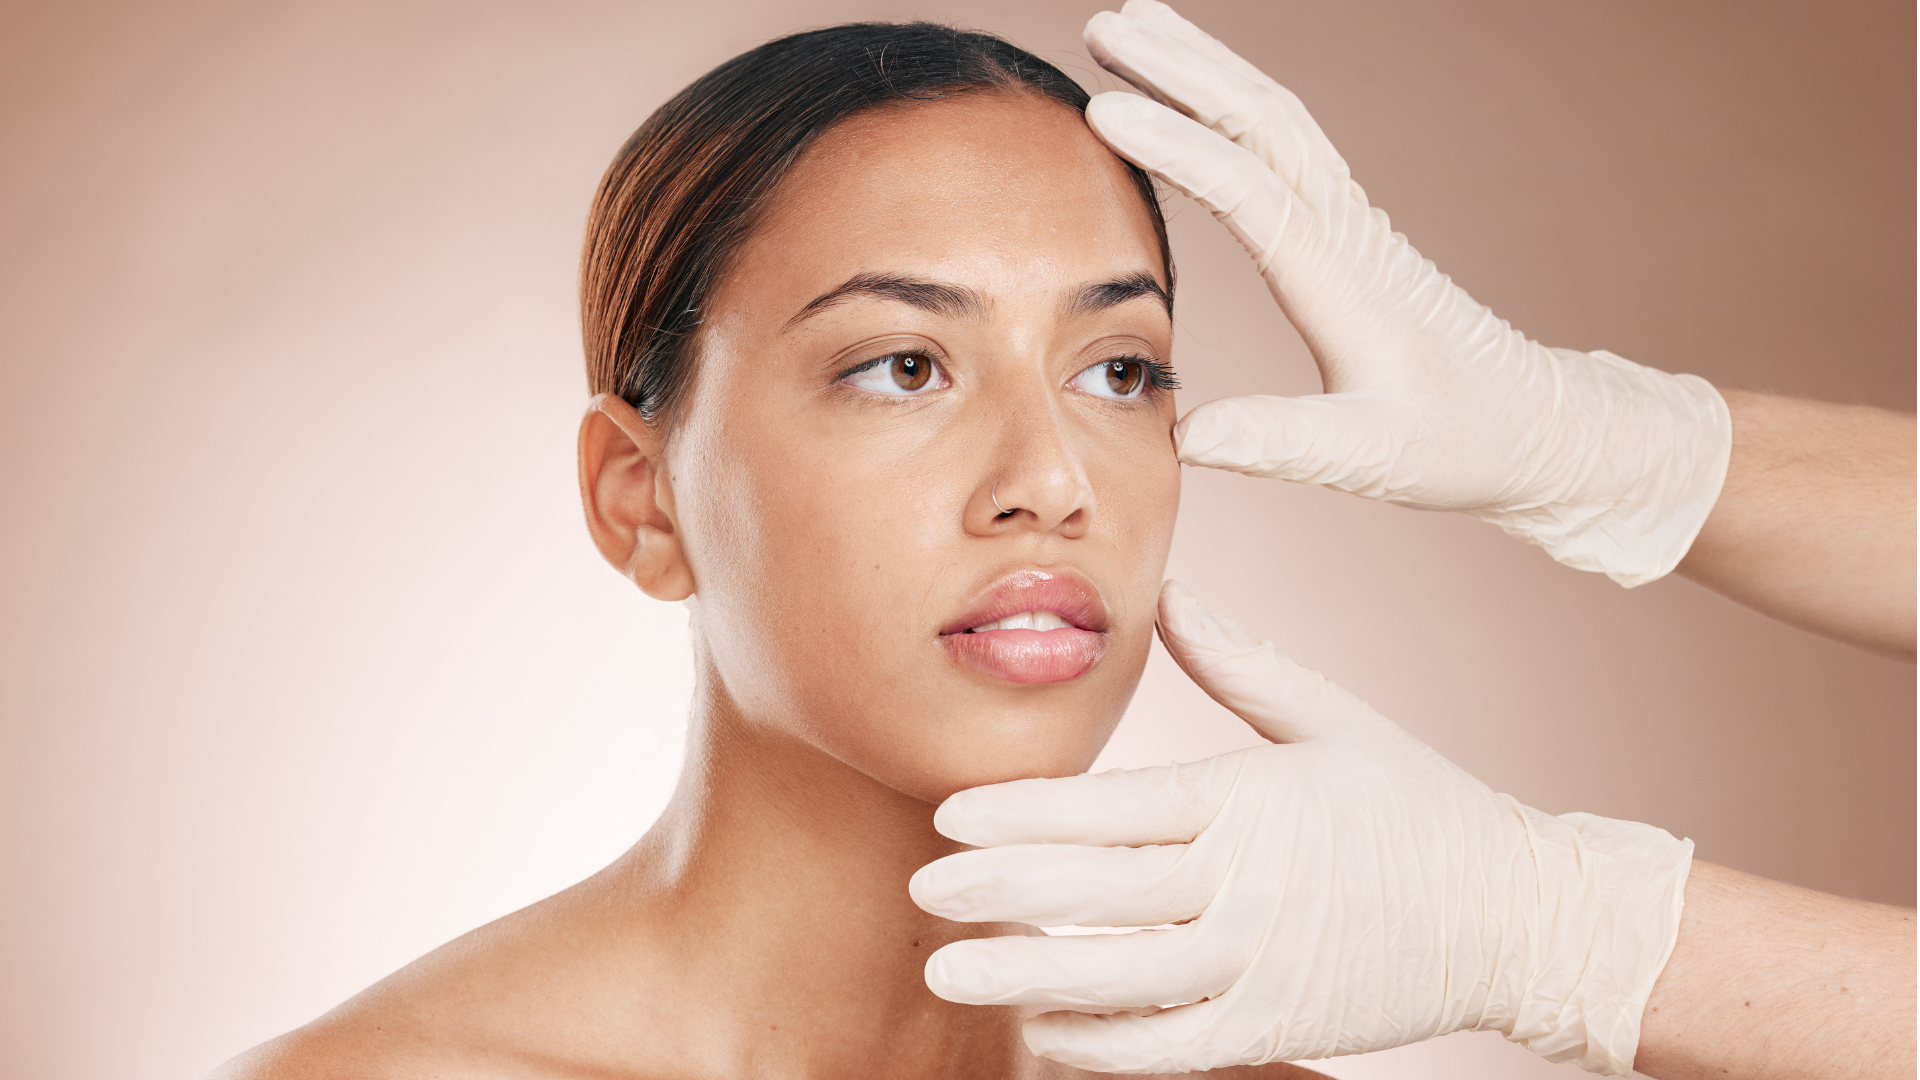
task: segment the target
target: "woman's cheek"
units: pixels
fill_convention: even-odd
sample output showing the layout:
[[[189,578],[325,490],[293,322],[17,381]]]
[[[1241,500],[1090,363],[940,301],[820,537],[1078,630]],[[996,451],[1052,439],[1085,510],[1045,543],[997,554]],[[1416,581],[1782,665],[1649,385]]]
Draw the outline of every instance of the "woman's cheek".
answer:
[[[1170,435],[1156,439],[1153,433],[1144,433],[1139,439],[1128,443],[1109,465],[1104,502],[1132,557],[1163,565],[1179,509],[1181,473]]]
[[[804,454],[799,448],[762,474],[776,479],[758,494],[752,571],[765,591],[784,600],[781,617],[840,634],[902,617],[901,600],[941,562],[936,548],[942,529],[924,479],[917,486],[911,465],[880,461],[854,453]]]

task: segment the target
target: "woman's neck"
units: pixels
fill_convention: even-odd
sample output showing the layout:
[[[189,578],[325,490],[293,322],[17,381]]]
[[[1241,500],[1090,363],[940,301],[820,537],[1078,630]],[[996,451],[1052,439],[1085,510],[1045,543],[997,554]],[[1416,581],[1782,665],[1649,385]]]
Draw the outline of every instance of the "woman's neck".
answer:
[[[708,986],[726,1004],[716,1041],[764,1066],[795,1054],[799,1074],[885,1067],[889,1075],[1014,1075],[1034,1060],[1021,1048],[1014,1011],[952,1005],[933,996],[924,986],[923,967],[931,951],[960,938],[1033,931],[1020,926],[955,924],[921,912],[907,895],[908,880],[919,866],[960,849],[931,826],[935,807],[896,791],[819,750],[747,720],[705,680],[696,701],[680,784],[661,820],[606,878],[625,897],[642,904],[648,921],[679,937],[687,990]]]

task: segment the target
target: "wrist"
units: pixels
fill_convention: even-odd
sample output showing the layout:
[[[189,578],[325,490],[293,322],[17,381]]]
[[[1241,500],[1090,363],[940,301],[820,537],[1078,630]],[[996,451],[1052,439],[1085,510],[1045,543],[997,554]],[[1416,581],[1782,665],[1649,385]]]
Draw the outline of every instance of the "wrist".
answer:
[[[1535,345],[1556,372],[1551,434],[1536,448],[1535,500],[1527,506],[1493,508],[1475,515],[1547,550],[1555,560],[1576,569],[1605,573],[1626,588],[1648,583],[1669,574],[1683,559],[1718,501],[1731,453],[1731,415],[1719,392],[1703,378],[1651,369],[1604,351],[1584,353]]]
[[[1674,947],[1694,845],[1653,826],[1577,813],[1556,817],[1527,809],[1529,841],[1540,879],[1540,904],[1533,924],[1535,952],[1524,992],[1515,1000],[1506,1036],[1553,1062],[1573,1062],[1592,1072],[1622,1076],[1631,1072],[1647,1000]]]

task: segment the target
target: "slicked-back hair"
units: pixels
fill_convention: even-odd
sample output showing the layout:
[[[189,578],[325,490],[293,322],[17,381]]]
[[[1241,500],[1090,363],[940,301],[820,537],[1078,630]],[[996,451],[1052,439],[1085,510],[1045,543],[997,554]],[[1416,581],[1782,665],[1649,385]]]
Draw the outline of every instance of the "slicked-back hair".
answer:
[[[651,422],[671,408],[690,380],[690,344],[709,295],[773,189],[809,144],[839,121],[875,107],[941,99],[979,90],[1027,91],[1083,112],[1090,96],[1062,71],[996,36],[925,22],[847,24],[785,36],[735,57],[698,79],[648,117],[623,146],[600,183],[589,217],[582,260],[581,309],[588,378],[592,393],[616,392]],[[1164,220],[1149,176],[1127,164],[1154,227],[1169,290],[1174,272]]]

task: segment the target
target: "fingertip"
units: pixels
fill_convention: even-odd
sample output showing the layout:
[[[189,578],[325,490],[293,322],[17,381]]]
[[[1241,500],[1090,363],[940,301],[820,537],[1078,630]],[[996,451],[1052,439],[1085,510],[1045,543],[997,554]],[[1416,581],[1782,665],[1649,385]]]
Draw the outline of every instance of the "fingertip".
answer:
[[[1223,411],[1220,400],[1202,404],[1188,411],[1174,426],[1174,438],[1177,457],[1184,464],[1205,467],[1216,467],[1226,462],[1222,450],[1223,435],[1231,431],[1231,426],[1220,423]]]
[[[1066,1011],[1045,1013],[1028,1019],[1022,1024],[1022,1037],[1031,1053],[1078,1069],[1108,1074],[1171,1072],[1163,1054],[1150,1051],[1143,1054],[1139,1042],[1139,1025],[1144,1018],[1161,1011],[1155,1006],[1103,1015],[1084,1014]]]
[[[1205,609],[1193,592],[1181,582],[1169,578],[1163,584],[1159,599],[1157,620],[1164,639],[1170,623],[1183,623]]]
[[[1152,116],[1154,110],[1161,107],[1141,95],[1120,91],[1107,91],[1095,95],[1090,99],[1085,112],[1089,124],[1104,137],[1107,129],[1130,123],[1138,123]]]
[[[923,970],[923,977],[930,991],[942,999],[962,1004],[977,1005],[1006,1004],[1012,995],[1012,986],[998,976],[999,966],[995,964],[994,943],[1005,939],[966,939],[950,943],[931,954]]]
[[[922,867],[913,874],[908,883],[908,894],[916,905],[928,913],[953,922],[982,922],[982,901],[992,899],[994,879],[982,873],[978,861],[981,853],[961,853],[937,860]]]
[[[977,814],[979,799],[973,793],[979,789],[966,789],[949,796],[935,811],[933,823],[936,831],[949,839],[973,846],[989,846],[979,841],[980,827]]]
[[[937,916],[946,917],[940,907],[947,891],[938,887],[934,878],[936,862],[920,867],[910,878],[908,884],[908,893],[913,902],[924,911]]]
[[[1121,14],[1155,28],[1171,30],[1192,29],[1194,25],[1170,6],[1157,0],[1129,0],[1121,7]]]
[[[1318,482],[1330,456],[1342,463],[1350,456],[1344,451],[1355,439],[1355,422],[1363,415],[1348,398],[1338,395],[1295,397],[1254,395],[1217,399],[1194,407],[1174,427],[1176,456],[1184,464],[1271,478]]]
[[[1083,41],[1098,61],[1102,60],[1097,51],[1102,38],[1116,29],[1115,23],[1124,18],[1120,13],[1103,10],[1091,16],[1083,29]]]
[[[1079,1063],[1077,1029],[1082,1021],[1089,1019],[1085,1015],[1071,1012],[1050,1012],[1028,1018],[1022,1025],[1022,1037],[1029,1051],[1036,1056],[1081,1068],[1090,1067]]]
[[[1189,588],[1177,579],[1164,579],[1160,597],[1160,606],[1162,611],[1167,610],[1169,604],[1198,603],[1197,599]]]
[[[944,1000],[965,1004],[972,1003],[959,996],[953,980],[952,950],[961,943],[953,943],[935,951],[929,956],[923,969],[923,979],[930,991]]]
[[[1137,75],[1120,54],[1126,50],[1122,43],[1138,25],[1122,14],[1102,10],[1090,18],[1083,29],[1083,42],[1090,57],[1104,69],[1130,84],[1138,85]]]
[[[1235,623],[1210,609],[1182,584],[1171,581],[1163,585],[1159,618],[1164,631],[1171,632],[1179,648],[1189,651],[1198,648],[1239,650],[1263,644]]]

